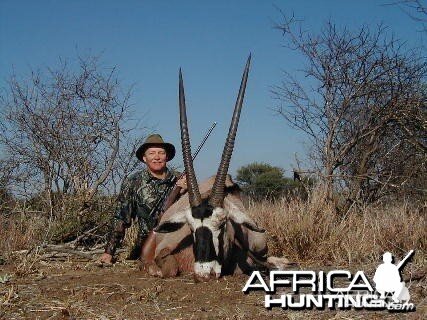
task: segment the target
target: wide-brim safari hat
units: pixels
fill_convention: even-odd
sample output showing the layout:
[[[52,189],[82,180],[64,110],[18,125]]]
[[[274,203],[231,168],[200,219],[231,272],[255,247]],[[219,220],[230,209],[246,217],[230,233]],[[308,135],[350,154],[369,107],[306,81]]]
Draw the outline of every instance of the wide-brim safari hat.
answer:
[[[152,134],[146,138],[145,142],[140,146],[136,152],[136,156],[140,161],[144,162],[143,157],[144,154],[147,149],[151,147],[160,147],[165,149],[167,157],[167,161],[169,161],[173,159],[175,155],[175,146],[170,143],[164,142],[163,138],[158,134]]]

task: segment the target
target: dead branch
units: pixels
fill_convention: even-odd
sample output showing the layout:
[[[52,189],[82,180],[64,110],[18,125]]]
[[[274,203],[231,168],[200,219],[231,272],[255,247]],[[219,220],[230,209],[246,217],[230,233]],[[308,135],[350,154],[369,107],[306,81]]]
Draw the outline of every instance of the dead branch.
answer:
[[[61,253],[65,256],[78,256],[84,258],[88,260],[92,260],[96,259],[97,255],[104,253],[104,249],[95,248],[95,249],[87,251],[80,251],[75,249],[65,244],[63,245],[43,245],[38,247],[37,254],[42,256],[40,258],[42,259],[47,258],[45,259],[51,258],[57,255],[57,253]],[[13,251],[11,254],[19,256],[24,255],[28,256],[31,252],[35,251],[32,249],[25,250]],[[117,251],[118,253],[125,252],[125,249],[118,249]],[[41,255],[42,252],[51,252],[51,254],[45,254]]]

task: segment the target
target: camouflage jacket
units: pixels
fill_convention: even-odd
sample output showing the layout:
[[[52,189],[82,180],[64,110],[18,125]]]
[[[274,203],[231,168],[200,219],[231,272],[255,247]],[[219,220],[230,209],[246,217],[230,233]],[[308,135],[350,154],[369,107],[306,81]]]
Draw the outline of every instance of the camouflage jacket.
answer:
[[[132,220],[138,217],[139,230],[138,235],[138,241],[142,242],[148,234],[155,226],[155,218],[149,215],[156,202],[168,186],[168,182],[172,175],[177,177],[180,173],[167,169],[166,179],[159,179],[151,175],[147,168],[143,170],[136,172],[131,175],[123,182],[119,197],[119,202],[114,214],[110,232],[105,250],[105,252],[114,255],[116,249],[123,239],[125,234],[125,229],[131,226]]]

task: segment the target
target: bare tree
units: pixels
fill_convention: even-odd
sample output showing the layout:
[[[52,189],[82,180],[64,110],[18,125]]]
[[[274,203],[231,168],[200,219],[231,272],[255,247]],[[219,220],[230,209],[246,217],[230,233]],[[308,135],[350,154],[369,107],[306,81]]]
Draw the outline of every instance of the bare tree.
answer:
[[[4,159],[0,159],[0,215],[5,214],[10,214],[11,210],[12,203],[14,202],[14,198],[11,191],[11,184],[13,180],[13,172],[15,166],[13,162]]]
[[[15,75],[10,78],[8,87],[1,97],[0,140],[8,160],[14,164],[13,171],[15,179],[14,192],[29,196],[36,194],[42,194],[52,217],[60,212],[53,211],[64,209],[54,205],[56,199],[70,196],[79,200],[82,209],[88,207],[95,196],[101,190],[107,191],[126,175],[133,164],[131,156],[134,140],[129,133],[133,128],[129,123],[129,100],[131,91],[122,92],[117,77],[115,68],[101,68],[97,57],[78,58],[77,70],[73,69],[66,61],[61,61],[60,67],[55,69],[48,68],[46,72],[32,72],[29,80],[19,80]]]
[[[390,3],[390,5],[396,5],[400,7],[410,18],[417,22],[421,23],[423,28],[422,31],[426,32],[427,30],[427,25],[426,27],[427,19],[427,4],[425,1],[419,0],[401,0]]]
[[[300,52],[306,58],[307,66],[302,72],[303,79],[296,77],[290,73],[285,73],[285,78],[281,85],[274,88],[273,92],[280,103],[275,110],[293,127],[305,132],[313,143],[313,157],[318,170],[324,178],[331,197],[334,188],[339,182],[345,185],[350,200],[378,198],[385,186],[394,188],[401,187],[410,177],[406,173],[394,171],[393,166],[409,164],[404,160],[408,157],[424,159],[417,163],[418,167],[425,167],[426,143],[426,93],[424,84],[426,73],[426,61],[413,52],[405,52],[399,41],[387,36],[385,28],[380,25],[373,31],[366,26],[355,32],[338,28],[331,22],[326,23],[323,29],[316,35],[306,32],[292,19],[284,18],[284,23],[279,26],[287,40],[289,47]]]

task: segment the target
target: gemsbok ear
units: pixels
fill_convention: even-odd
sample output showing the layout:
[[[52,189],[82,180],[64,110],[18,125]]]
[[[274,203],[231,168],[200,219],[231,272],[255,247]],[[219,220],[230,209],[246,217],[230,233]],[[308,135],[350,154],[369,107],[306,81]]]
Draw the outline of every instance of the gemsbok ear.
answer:
[[[169,233],[174,232],[182,228],[187,222],[187,214],[186,216],[187,211],[181,211],[173,216],[169,219],[162,222],[155,228],[154,227],[154,232],[161,233]]]
[[[249,221],[247,222],[243,222],[242,225],[252,231],[260,233],[265,233],[266,230],[258,227],[253,221]]]
[[[260,233],[265,233],[265,229],[259,228],[256,224],[255,222],[248,218],[243,220],[238,217],[231,215],[230,215],[227,217],[235,223],[243,226],[252,231]]]
[[[227,199],[225,199],[225,207],[228,208],[228,219],[232,220],[234,223],[239,224],[247,228],[252,231],[260,233],[264,233],[266,229],[259,228],[254,221],[250,218],[244,213],[236,206],[230,201]]]

